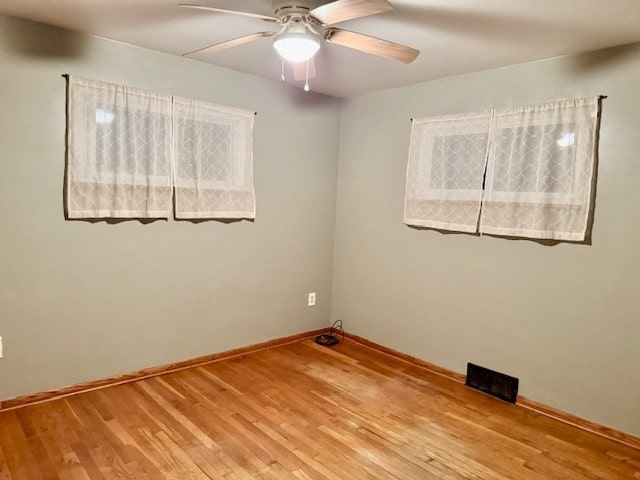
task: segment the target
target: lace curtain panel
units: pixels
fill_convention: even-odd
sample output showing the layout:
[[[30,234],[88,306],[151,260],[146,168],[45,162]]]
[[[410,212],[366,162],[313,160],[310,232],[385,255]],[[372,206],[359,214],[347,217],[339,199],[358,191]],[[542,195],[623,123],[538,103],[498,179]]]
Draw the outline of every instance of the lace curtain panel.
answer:
[[[483,178],[486,162],[491,115],[489,111],[465,115],[454,115],[417,119],[412,122],[411,142],[407,172],[404,217],[404,222],[409,225],[467,232],[476,232],[482,197]]]
[[[596,149],[596,139],[599,110],[599,96],[463,115],[443,116],[413,120],[405,201],[405,224],[439,229],[556,240],[581,241],[585,238],[590,207]]]
[[[255,218],[255,196],[253,182],[252,134],[255,112],[175,97],[173,103],[176,213],[176,218]]]
[[[253,183],[253,162],[252,143],[254,112],[155,93],[99,81],[69,76],[68,151],[67,178],[67,214],[69,218],[169,218],[174,208],[173,196],[175,191],[175,218],[255,218],[255,197]]]
[[[590,206],[596,149],[596,132],[599,109],[599,97],[584,99],[577,99],[495,111],[492,138],[487,168],[485,194],[480,221],[480,233],[571,241],[583,241],[585,237]]]
[[[171,156],[171,96],[157,94],[128,87],[74,77],[69,77],[68,130],[67,201],[67,214],[69,218],[168,218],[172,209]]]

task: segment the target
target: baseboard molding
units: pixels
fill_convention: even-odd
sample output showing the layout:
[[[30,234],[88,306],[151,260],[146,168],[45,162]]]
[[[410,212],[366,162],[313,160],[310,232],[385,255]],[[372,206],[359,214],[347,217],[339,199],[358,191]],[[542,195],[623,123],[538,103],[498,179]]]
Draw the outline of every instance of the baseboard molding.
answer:
[[[417,366],[425,368],[431,372],[455,381],[460,383],[464,383],[466,378],[464,375],[412,356],[371,341],[362,337],[348,332],[344,332],[344,336],[360,344],[386,354],[395,358],[403,360]]]
[[[567,412],[549,406],[519,395],[517,399],[516,406],[538,413],[570,425],[606,438],[636,449],[640,450],[640,438],[624,432],[587,420]],[[345,332],[344,336],[353,341],[382,353],[404,361],[456,382],[464,384],[466,379],[465,375],[442,367],[376,343],[354,334]]]
[[[327,328],[316,330],[279,338],[256,344],[183,361],[150,368],[112,377],[51,390],[0,401],[0,412],[6,411],[61,398],[72,395],[91,391],[112,386],[133,382],[144,379],[215,362],[296,342],[325,333]]]
[[[555,419],[562,422],[618,442],[633,448],[640,450],[640,438],[624,432],[599,424],[538,402],[525,397],[519,396],[516,405],[522,406],[521,407]]]

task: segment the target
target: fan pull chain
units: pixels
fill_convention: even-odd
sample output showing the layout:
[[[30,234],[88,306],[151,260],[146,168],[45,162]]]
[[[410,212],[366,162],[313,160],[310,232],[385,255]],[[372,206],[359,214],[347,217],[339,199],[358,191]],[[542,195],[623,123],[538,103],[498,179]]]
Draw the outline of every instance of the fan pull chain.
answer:
[[[310,60],[307,60],[306,67],[306,82],[304,88],[304,89],[307,93],[310,89],[309,84],[309,64]]]
[[[284,83],[285,81],[285,77],[284,68],[285,70],[284,58],[282,58],[281,69],[281,82]]]

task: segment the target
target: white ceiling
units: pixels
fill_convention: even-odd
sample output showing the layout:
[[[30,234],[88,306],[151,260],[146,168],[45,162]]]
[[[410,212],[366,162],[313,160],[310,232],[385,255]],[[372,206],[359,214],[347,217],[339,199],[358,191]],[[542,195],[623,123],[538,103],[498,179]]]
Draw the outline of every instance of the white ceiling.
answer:
[[[312,90],[339,97],[347,96],[459,74],[561,55],[576,53],[640,41],[640,0],[390,0],[395,9],[391,12],[342,23],[339,27],[404,44],[422,50],[414,64],[406,65],[334,45],[324,44],[316,59],[318,76],[310,82]],[[179,0],[0,0],[1,12],[177,55],[254,32],[272,30],[272,24],[257,19],[176,7]],[[273,79],[279,79],[281,64],[269,38],[209,55],[205,60],[213,64]],[[192,3],[270,14],[271,0],[188,0]],[[287,82],[303,86],[291,78]]]

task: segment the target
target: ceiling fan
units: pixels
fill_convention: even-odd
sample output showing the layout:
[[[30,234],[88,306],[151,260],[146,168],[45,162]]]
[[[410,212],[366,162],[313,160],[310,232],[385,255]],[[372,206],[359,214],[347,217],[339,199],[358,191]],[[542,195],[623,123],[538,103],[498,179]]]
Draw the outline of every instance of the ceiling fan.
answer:
[[[407,64],[412,62],[420,54],[419,50],[382,39],[334,27],[335,24],[393,10],[393,6],[387,0],[340,0],[329,2],[321,0],[272,0],[272,15],[246,11],[233,10],[203,5],[180,3],[180,7],[246,16],[278,24],[279,30],[259,32],[216,44],[187,53],[182,56],[196,59],[208,54],[254,41],[266,37],[274,37],[274,47],[282,58],[292,63],[296,81],[306,79],[305,90],[309,90],[308,79],[315,76],[315,64],[313,58],[321,47],[322,40]],[[283,64],[282,80],[284,81],[284,62]]]

